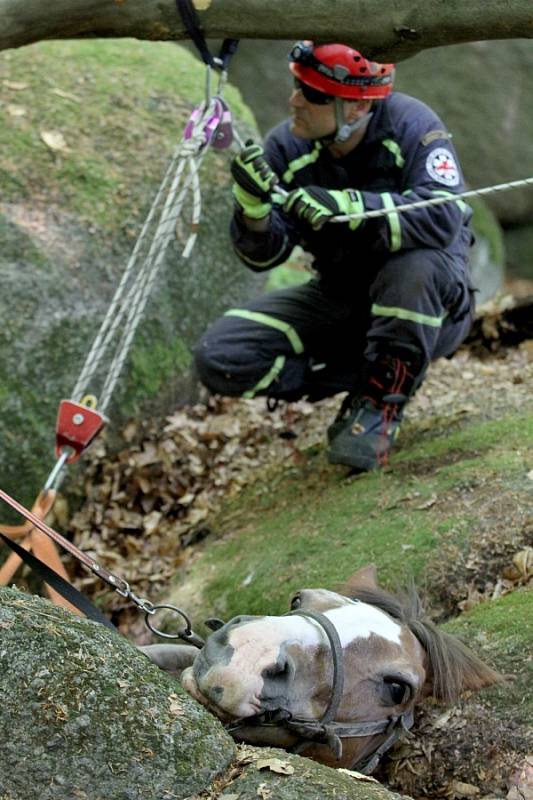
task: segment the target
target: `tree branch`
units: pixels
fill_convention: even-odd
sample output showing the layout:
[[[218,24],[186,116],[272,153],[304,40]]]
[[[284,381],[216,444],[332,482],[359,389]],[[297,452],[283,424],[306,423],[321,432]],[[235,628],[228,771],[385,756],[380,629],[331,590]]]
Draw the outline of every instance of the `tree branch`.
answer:
[[[293,39],[312,38],[318,41],[342,41],[356,46],[369,56],[386,60],[400,60],[427,48],[470,41],[516,38],[533,38],[533,17],[529,0],[507,0],[503,16],[501,0],[472,0],[467,4],[456,0],[445,3],[440,0],[334,0],[229,0],[195,0],[205,36],[212,38]],[[0,49],[23,46],[43,39],[83,37],[132,37],[151,40],[181,40],[187,37],[173,0],[72,0],[0,0]]]

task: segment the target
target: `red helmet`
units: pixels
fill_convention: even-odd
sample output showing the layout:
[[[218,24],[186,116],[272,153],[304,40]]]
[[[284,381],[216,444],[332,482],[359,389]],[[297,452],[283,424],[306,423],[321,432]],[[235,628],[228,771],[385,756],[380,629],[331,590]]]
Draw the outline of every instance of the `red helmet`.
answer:
[[[326,44],[315,47],[312,41],[307,40],[296,43],[289,55],[291,73],[304,83],[326,94],[345,99],[382,99],[388,96],[392,91],[395,69],[394,64],[381,64],[367,60],[356,50],[342,44]]]

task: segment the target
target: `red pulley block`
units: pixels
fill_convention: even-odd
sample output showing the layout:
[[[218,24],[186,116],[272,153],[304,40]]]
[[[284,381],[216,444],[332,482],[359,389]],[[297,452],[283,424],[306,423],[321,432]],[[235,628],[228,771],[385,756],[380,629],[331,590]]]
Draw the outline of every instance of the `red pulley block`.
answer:
[[[56,456],[60,458],[62,450],[66,445],[75,451],[66,459],[69,464],[78,460],[82,453],[105,425],[107,420],[101,413],[86,405],[69,400],[62,400],[59,406],[56,427]]]

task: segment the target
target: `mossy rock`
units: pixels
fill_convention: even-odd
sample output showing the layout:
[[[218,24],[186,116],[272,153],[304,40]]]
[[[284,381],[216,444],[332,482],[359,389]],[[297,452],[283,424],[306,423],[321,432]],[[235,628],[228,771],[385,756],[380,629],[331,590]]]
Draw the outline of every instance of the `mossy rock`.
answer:
[[[0,701],[0,715],[5,736],[0,755],[0,797],[4,800],[71,800],[76,797],[92,800],[108,797],[118,800],[160,800],[164,797],[186,798],[207,788],[215,776],[222,774],[235,755],[234,744],[217,721],[181,690],[174,680],[160,670],[126,640],[96,623],[81,619],[44,601],[7,588],[0,590],[0,627],[2,632]]]
[[[274,797],[283,800],[392,800],[399,797],[377,784],[358,780],[303,758],[272,749],[237,748],[218,721],[181,690],[176,680],[161,671],[127,641],[97,623],[78,618],[44,600],[6,588],[0,589],[0,628],[2,632],[0,700],[0,721],[5,734],[0,752],[0,797],[4,800],[103,800],[157,800],[206,796],[216,799]],[[274,769],[282,761],[286,775]]]
[[[533,280],[533,225],[524,225],[508,228],[504,232],[504,238],[508,271],[511,276],[521,279]]]
[[[530,166],[533,162],[533,119],[529,102],[529,77],[533,64],[533,52],[527,40],[503,40],[470,43],[430,49],[398,64],[397,88],[426,102],[442,117],[451,132],[470,188],[478,188],[531,177]],[[529,223],[533,212],[533,194],[528,186],[522,188],[485,195],[485,199],[502,224]]]
[[[46,42],[0,54],[0,99],[5,121],[0,131],[2,198],[0,205],[0,274],[2,282],[0,346],[0,470],[3,488],[29,504],[54,465],[54,424],[60,399],[70,396],[91,344],[125,268],[144,219],[194,106],[203,99],[204,71],[186,50],[170,43],[102,40],[92,41]],[[228,227],[232,209],[227,152],[210,150],[201,166],[203,209],[197,243],[188,262],[179,257],[189,231],[190,203],[186,202],[180,238],[172,241],[108,414],[114,431],[132,414],[169,413],[180,400],[191,399],[190,347],[212,318],[258,289],[257,279],[239,263],[230,246]],[[228,87],[226,97],[241,125],[253,131],[253,119],[235,90]],[[87,391],[98,394],[108,362]]]

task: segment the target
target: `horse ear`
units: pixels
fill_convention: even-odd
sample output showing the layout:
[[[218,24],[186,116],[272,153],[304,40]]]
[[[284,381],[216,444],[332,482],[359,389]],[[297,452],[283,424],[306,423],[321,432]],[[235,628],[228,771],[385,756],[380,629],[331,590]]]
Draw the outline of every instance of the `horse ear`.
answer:
[[[339,593],[345,596],[350,597],[357,593],[360,589],[378,589],[377,573],[377,569],[374,564],[370,564],[356,571],[342,586]]]

